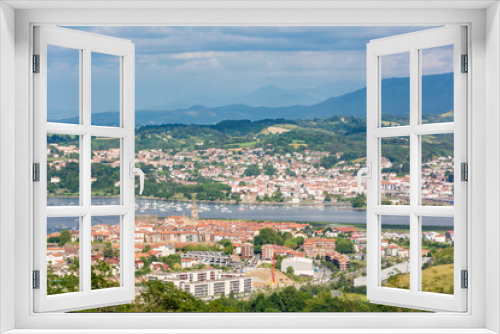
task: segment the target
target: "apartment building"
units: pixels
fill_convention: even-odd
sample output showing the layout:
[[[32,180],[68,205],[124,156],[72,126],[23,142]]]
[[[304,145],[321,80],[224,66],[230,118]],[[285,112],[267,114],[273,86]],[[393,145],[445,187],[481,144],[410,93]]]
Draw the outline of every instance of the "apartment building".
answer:
[[[318,255],[322,257],[326,256],[329,253],[335,250],[336,244],[335,239],[328,239],[306,239],[304,242],[304,253],[306,257],[314,258]]]
[[[223,251],[189,251],[184,254],[180,257],[184,260],[186,258],[193,258],[199,262],[209,265],[231,266],[234,265],[231,255],[225,255]]]
[[[244,259],[249,259],[253,257],[254,255],[254,245],[249,243],[245,243],[241,245],[241,257]]]
[[[291,248],[284,246],[282,246],[267,244],[262,246],[262,261],[272,261],[274,253],[276,255],[277,255],[289,257],[303,257],[304,255],[302,252],[293,250]]]
[[[224,273],[219,269],[213,269],[211,270],[206,269],[190,272],[182,272],[165,274],[147,275],[147,280],[151,281],[158,280],[172,283],[177,287],[191,294],[197,298],[204,299],[209,299],[219,297],[222,295],[249,293],[252,291],[253,281],[253,277],[247,277],[243,274],[237,273]]]
[[[339,270],[344,271],[349,270],[350,268],[350,260],[348,256],[341,254],[337,252],[334,251],[325,256],[326,261],[329,261],[333,263]]]

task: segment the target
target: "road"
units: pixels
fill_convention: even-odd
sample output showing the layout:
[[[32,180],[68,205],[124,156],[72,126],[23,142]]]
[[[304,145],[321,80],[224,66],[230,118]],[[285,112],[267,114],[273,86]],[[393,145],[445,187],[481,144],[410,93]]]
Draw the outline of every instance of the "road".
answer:
[[[410,269],[409,261],[404,261],[406,262],[396,264],[396,265],[390,267],[382,270],[381,273],[381,278],[382,282],[386,281],[390,276],[400,273],[404,274],[409,273]],[[361,277],[356,277],[354,280],[354,286],[360,286],[367,285],[367,277],[365,276],[359,276]],[[422,259],[422,263],[428,262],[432,259],[428,257],[423,257]]]

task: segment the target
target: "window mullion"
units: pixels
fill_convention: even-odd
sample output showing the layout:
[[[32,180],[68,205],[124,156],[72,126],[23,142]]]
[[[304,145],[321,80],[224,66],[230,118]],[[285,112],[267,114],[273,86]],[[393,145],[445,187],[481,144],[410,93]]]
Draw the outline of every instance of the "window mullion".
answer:
[[[419,218],[414,211],[420,203],[420,140],[419,135],[414,132],[419,123],[420,87],[420,81],[419,50],[413,47],[410,51],[410,126],[411,130],[410,137],[410,208],[411,212],[410,217],[410,290],[412,294],[419,290],[418,281],[419,283],[419,248],[417,243],[418,237],[418,224]]]
[[[82,110],[81,115],[82,123],[87,131],[82,137],[82,144],[80,153],[81,159],[81,189],[82,203],[84,207],[90,209],[82,218],[80,248],[80,270],[81,292],[90,293],[91,289],[91,218],[90,210],[91,202],[91,134],[90,130],[91,124],[91,51],[88,47],[83,50],[82,72],[81,77],[82,87],[81,92]]]
[[[80,283],[81,291],[86,293],[90,293],[91,289],[91,217],[89,212],[81,218],[81,227],[80,234],[81,238],[80,243],[80,258],[79,262],[80,270]]]

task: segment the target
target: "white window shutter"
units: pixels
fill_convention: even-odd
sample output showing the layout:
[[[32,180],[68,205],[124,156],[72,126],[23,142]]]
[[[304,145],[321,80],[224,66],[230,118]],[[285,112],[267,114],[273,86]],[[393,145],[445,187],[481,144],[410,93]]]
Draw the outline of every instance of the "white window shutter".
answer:
[[[128,303],[135,298],[134,259],[134,180],[129,169],[133,167],[134,158],[135,110],[134,102],[135,72],[135,46],[131,41],[56,27],[38,26],[34,28],[34,59],[38,71],[33,71],[34,113],[34,153],[33,162],[39,164],[39,181],[34,182],[34,217],[33,221],[34,241],[34,252],[33,271],[38,278],[34,292],[34,312],[61,312]],[[62,124],[55,122],[47,122],[47,45],[78,50],[80,55],[79,62],[80,66],[79,83],[80,96],[79,103],[79,124]],[[47,220],[54,217],[76,217],[79,222],[79,241],[78,245],[79,269],[79,291],[47,295]],[[79,154],[79,175],[80,179],[79,198],[74,206],[47,206],[47,134],[75,135],[80,137]],[[120,125],[115,127],[91,125],[91,60],[92,52],[116,56],[120,61]],[[91,286],[91,231],[92,219],[96,216],[119,216],[119,263],[116,267],[119,272],[119,286],[94,290]],[[120,196],[118,205],[91,205],[91,136],[120,138]]]
[[[467,310],[467,290],[461,287],[462,271],[467,270],[467,182],[460,179],[461,163],[467,163],[467,76],[462,67],[462,56],[467,54],[466,27],[453,26],[433,29],[371,41],[367,46],[367,162],[372,165],[371,176],[367,182],[367,225],[368,241],[367,297],[371,302],[381,304],[433,311],[452,311],[463,312]],[[422,49],[453,45],[454,103],[454,122],[424,124],[421,120],[421,53]],[[421,282],[421,268],[422,220],[426,217],[454,217],[454,294],[433,293],[422,291]],[[443,134],[454,133],[454,205],[446,207],[421,205],[421,139],[423,135]],[[408,290],[383,286],[381,282],[381,216],[407,216],[410,227],[410,285]],[[400,53],[409,53],[410,65],[410,106],[409,125],[395,126],[383,126],[381,120],[381,57]],[[401,136],[410,137],[410,205],[382,205],[381,196],[381,143],[383,138],[391,138]]]

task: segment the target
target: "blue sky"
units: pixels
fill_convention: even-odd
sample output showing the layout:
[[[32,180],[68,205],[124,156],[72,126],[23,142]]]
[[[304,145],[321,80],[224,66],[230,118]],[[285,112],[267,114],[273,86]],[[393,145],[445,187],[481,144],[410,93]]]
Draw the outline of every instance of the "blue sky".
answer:
[[[199,104],[214,106],[237,102],[238,98],[261,88],[272,85],[285,89],[316,91],[321,92],[316,98],[341,95],[365,86],[366,68],[366,45],[370,40],[425,29],[427,27],[71,27],[75,29],[132,40],[136,47],[136,109],[173,109]],[[60,110],[70,109],[75,103],[74,82],[78,72],[78,58],[66,52],[54,52],[53,57],[49,57],[49,85],[58,86],[57,98],[49,99],[49,109]],[[116,82],[117,64],[103,57],[93,57],[93,112],[115,111],[116,107]],[[449,71],[449,50],[438,50],[428,56],[426,74],[435,74]],[[406,76],[405,65],[395,57],[386,76]],[[64,94],[64,89],[70,90],[73,86],[73,93]]]

